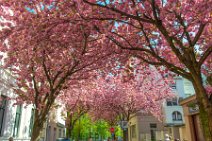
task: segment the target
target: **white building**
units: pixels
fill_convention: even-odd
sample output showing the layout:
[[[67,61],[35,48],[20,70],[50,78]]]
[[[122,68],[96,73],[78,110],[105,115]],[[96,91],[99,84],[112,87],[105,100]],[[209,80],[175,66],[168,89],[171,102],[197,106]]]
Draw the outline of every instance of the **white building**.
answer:
[[[34,110],[33,105],[28,105],[28,106],[21,104],[23,105],[14,105],[16,101],[8,98],[15,98],[15,95],[12,90],[8,84],[12,83],[16,82],[15,81],[11,75],[6,71],[2,69],[0,69],[0,96],[1,100],[0,105],[0,141],[8,141],[8,137],[13,137],[14,141],[29,141],[30,139],[32,129],[33,125],[34,115]],[[61,112],[61,108],[57,108],[54,112],[56,116],[51,117],[51,120],[44,125],[43,131],[40,136],[40,140],[43,141],[45,140],[50,141],[55,141],[57,138],[62,137],[65,135],[65,122],[60,113]]]
[[[9,85],[9,84],[13,84],[15,81],[11,75],[6,71],[2,69],[0,69],[0,95],[1,99],[0,108],[0,139],[1,141],[6,140],[8,140],[9,137],[13,137],[14,139],[23,140],[29,140],[30,138],[30,133],[32,128],[33,118],[32,113],[33,109],[32,105],[27,106],[23,105],[14,105],[16,101],[8,98],[15,98],[15,95]]]
[[[168,134],[174,139],[180,139],[180,132],[181,132],[179,127],[183,126],[185,122],[184,121],[183,110],[182,106],[179,105],[179,101],[187,97],[195,94],[195,92],[192,83],[186,79],[185,79],[181,77],[177,77],[176,79],[175,77],[175,84],[171,85],[171,86],[173,90],[176,95],[176,98],[171,99],[164,102],[163,107],[164,121],[164,126],[167,127],[168,130]]]

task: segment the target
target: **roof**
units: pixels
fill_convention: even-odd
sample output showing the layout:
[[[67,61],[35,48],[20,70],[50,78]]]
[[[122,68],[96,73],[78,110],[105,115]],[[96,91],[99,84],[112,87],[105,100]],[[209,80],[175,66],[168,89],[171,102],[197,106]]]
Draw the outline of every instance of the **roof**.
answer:
[[[197,101],[196,100],[196,95],[191,95],[193,96],[190,96],[180,101],[180,105],[183,106],[189,103]]]

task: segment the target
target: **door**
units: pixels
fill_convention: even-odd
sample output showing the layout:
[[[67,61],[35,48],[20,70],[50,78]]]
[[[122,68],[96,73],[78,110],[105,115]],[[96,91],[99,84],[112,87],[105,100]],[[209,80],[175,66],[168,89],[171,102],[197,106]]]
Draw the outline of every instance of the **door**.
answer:
[[[193,115],[192,118],[194,131],[194,135],[195,141],[204,141],[203,133],[200,121],[199,116],[200,115]]]

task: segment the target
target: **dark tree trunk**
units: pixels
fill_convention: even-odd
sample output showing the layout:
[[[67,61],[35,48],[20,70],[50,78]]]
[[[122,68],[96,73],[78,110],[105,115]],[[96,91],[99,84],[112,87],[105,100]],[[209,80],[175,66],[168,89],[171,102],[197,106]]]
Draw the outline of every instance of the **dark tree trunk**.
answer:
[[[38,141],[41,130],[38,125],[34,124],[31,137],[31,141]]]
[[[67,138],[71,138],[72,137],[72,133],[73,127],[74,126],[70,125],[67,127],[67,132],[66,136]]]
[[[211,106],[205,109],[203,105],[199,104],[200,114],[201,125],[202,127],[204,136],[206,141],[212,141],[212,108]]]
[[[67,112],[67,116],[69,116],[66,118],[69,118],[69,122],[67,124],[67,128],[66,137],[68,138],[72,138],[72,132],[74,128],[75,124],[77,120],[75,119],[74,121],[73,116],[73,115],[69,113],[71,112]]]
[[[123,131],[123,141],[128,141],[129,140],[128,137],[128,128],[124,130]]]
[[[39,118],[40,114],[39,116],[38,110],[35,110],[34,122],[31,136],[31,141],[38,141],[39,137],[40,134],[43,129],[44,123],[46,120],[46,116],[43,116],[43,118]]]

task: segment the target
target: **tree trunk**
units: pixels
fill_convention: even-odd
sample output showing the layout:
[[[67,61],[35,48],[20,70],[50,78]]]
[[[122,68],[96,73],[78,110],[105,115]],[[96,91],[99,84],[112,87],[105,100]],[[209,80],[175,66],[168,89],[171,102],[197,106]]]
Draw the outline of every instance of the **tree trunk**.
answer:
[[[40,133],[42,129],[41,127],[40,129],[38,124],[34,124],[33,127],[31,138],[31,141],[38,141]]]
[[[46,119],[46,116],[44,116],[44,117],[40,119],[38,118],[40,115],[36,109],[35,111],[34,122],[32,131],[31,140],[32,141],[38,141],[39,137],[40,134],[43,129],[44,123]]]
[[[80,141],[81,139],[81,132],[80,119],[79,121],[79,127],[78,132],[77,141]]]
[[[212,141],[212,104],[209,99],[209,97],[206,92],[205,87],[204,89],[203,82],[201,76],[202,75],[194,76],[193,79],[192,83],[193,83],[196,94],[198,105],[199,105],[200,113],[201,127],[202,125],[203,134],[205,138],[206,141]]]
[[[203,105],[202,107],[200,103],[199,105],[200,109],[200,118],[203,131],[203,135],[204,135],[206,141],[212,141],[212,108],[211,106],[206,109],[205,109]]]
[[[128,128],[124,129],[126,130],[123,130],[123,141],[128,141]]]
[[[67,138],[71,138],[72,137],[72,133],[73,127],[74,126],[70,125],[67,127],[67,132],[66,136]]]

